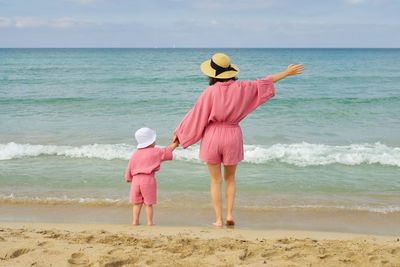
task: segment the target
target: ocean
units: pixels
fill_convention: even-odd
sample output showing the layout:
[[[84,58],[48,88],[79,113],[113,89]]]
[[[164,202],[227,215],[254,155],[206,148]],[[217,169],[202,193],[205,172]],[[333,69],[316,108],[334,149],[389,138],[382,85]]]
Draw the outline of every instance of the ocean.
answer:
[[[374,216],[394,216],[400,224],[400,109],[400,49],[0,49],[0,203],[11,204],[91,205],[113,207],[128,207],[129,187],[123,177],[127,162],[136,144],[133,136],[136,129],[146,126],[157,130],[159,147],[168,145],[174,130],[208,84],[207,78],[199,71],[199,64],[216,52],[226,52],[241,70],[239,80],[255,79],[284,70],[289,63],[303,63],[305,67],[304,75],[288,78],[276,84],[276,96],[241,122],[245,146],[245,160],[239,165],[237,175],[237,209],[254,215],[283,210],[298,211],[367,212]],[[207,168],[198,158],[199,144],[185,150],[179,148],[174,152],[175,160],[163,164],[158,176],[158,210],[171,208],[188,211],[199,209],[211,209]]]

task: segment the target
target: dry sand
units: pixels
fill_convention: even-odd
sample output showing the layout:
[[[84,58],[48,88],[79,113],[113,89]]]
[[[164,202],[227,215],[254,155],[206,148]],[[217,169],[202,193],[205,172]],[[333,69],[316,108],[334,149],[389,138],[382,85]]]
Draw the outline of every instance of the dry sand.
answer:
[[[393,236],[371,236],[321,232],[287,231],[271,231],[231,229],[221,229],[186,227],[148,227],[144,226],[134,227],[127,225],[71,224],[11,223],[0,222],[0,266],[172,266],[234,266],[238,265],[257,266],[400,266],[400,238]]]

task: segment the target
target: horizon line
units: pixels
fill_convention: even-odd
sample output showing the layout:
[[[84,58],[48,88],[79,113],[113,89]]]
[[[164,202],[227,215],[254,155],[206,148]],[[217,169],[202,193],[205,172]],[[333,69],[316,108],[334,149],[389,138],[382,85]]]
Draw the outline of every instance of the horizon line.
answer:
[[[0,49],[172,49],[170,50],[177,49],[400,49],[400,47],[166,47],[168,46],[162,47],[124,47],[119,47],[0,47]]]

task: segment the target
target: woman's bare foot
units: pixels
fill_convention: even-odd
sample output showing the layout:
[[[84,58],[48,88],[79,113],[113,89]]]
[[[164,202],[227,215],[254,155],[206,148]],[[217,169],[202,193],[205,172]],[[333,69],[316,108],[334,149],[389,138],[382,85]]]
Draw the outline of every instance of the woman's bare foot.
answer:
[[[215,222],[214,221],[213,226],[217,228],[222,228],[223,227],[223,223],[221,222]]]
[[[139,226],[141,224],[139,222],[135,222],[131,224],[134,226]]]
[[[155,224],[153,223],[148,223],[147,226],[155,226]]]
[[[226,226],[231,227],[232,227],[236,224],[235,223],[233,219],[229,220],[226,221]]]

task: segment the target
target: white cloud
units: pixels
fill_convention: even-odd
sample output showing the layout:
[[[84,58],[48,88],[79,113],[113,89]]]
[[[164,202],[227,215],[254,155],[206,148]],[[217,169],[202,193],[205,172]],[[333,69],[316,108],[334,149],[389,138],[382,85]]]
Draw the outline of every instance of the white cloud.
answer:
[[[194,4],[196,7],[205,9],[210,10],[241,11],[248,10],[260,10],[271,7],[271,6],[279,3],[281,1],[275,0],[254,0],[250,1],[246,0],[221,0],[217,1],[213,0],[204,0],[200,1],[195,1]]]
[[[53,19],[42,19],[31,17],[16,17],[14,18],[0,17],[0,27],[4,27],[27,28],[68,28],[77,27],[94,26],[98,26],[102,24],[99,22],[95,22],[90,20],[82,19],[78,19],[70,17],[65,17]]]
[[[44,26],[44,21],[37,19],[29,17],[18,17],[13,20],[13,22],[14,26],[18,28],[33,28],[40,27]]]
[[[98,1],[99,0],[64,0],[67,2],[71,2],[77,4],[83,5],[92,4]]]
[[[57,19],[54,20],[49,22],[48,24],[50,27],[61,28],[77,27],[95,25],[100,25],[100,23],[96,23],[92,21],[86,20],[81,20],[69,17],[66,17]]]
[[[351,5],[357,5],[361,4],[365,2],[365,0],[346,0],[347,3]]]

